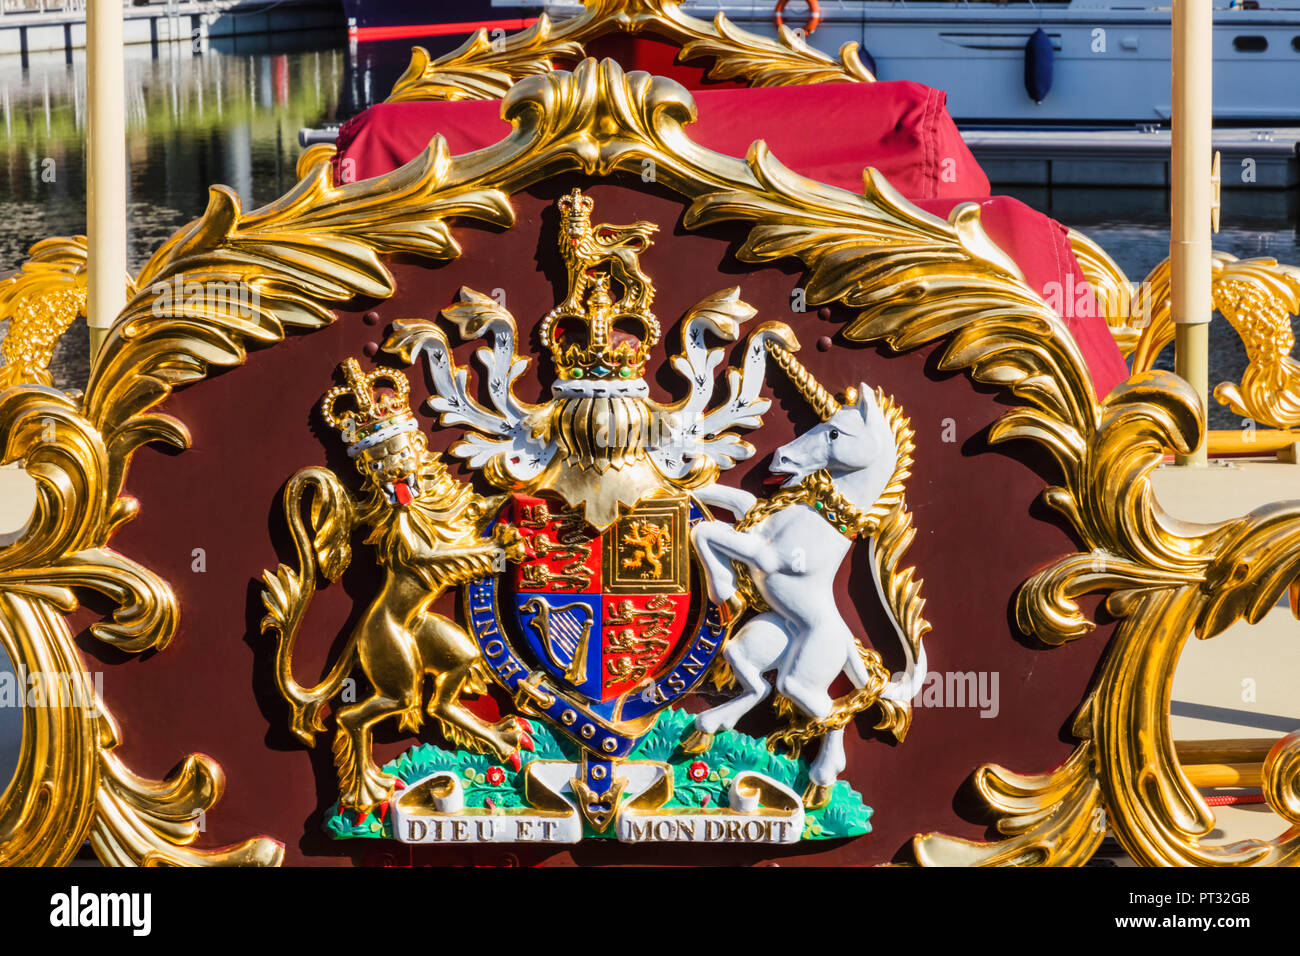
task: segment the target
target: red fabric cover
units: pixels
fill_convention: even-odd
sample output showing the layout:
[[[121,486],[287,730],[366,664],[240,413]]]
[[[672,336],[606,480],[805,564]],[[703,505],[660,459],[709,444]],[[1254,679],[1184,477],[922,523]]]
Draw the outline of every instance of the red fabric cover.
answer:
[[[930,213],[944,217],[961,201],[980,202],[984,225],[992,239],[1016,261],[1030,286],[1048,301],[1062,301],[1062,292],[1087,286],[1061,224],[1009,197],[989,197],[989,183],[944,108],[945,94],[909,81],[752,89],[705,89],[694,91],[700,119],[689,128],[696,142],[723,153],[743,157],[754,140],[764,138],[777,159],[803,176],[861,193],[863,167],[876,166],[899,191]],[[435,133],[443,134],[453,155],[472,151],[501,140],[509,131],[496,101],[379,104],[356,116],[339,131],[335,178],[348,181],[385,174],[419,155]],[[1100,397],[1128,376],[1127,367],[1104,322],[1089,310],[1066,309],[1064,320],[1079,344]]]
[[[724,154],[743,157],[753,141],[763,137],[781,162],[816,180],[860,191],[864,166],[876,166],[904,196],[920,198],[988,196],[990,185],[945,109],[946,94],[909,81],[752,89],[705,89],[694,91],[699,119],[688,128],[694,141]],[[335,179],[348,181],[381,175],[415,158],[438,132],[444,136],[453,155],[495,143],[509,133],[510,125],[501,119],[499,101],[380,103],[347,122],[339,132]]]
[[[676,61],[681,51],[680,45],[646,34],[634,35],[622,33],[611,33],[584,44],[585,56],[597,59],[613,58],[627,71],[639,70],[673,79],[692,90],[703,88],[721,89],[725,88],[738,89],[748,88],[745,83],[734,80],[719,80],[705,79],[714,65],[714,59],[708,56],[700,56],[686,63]],[[563,63],[563,68],[570,69],[575,63]]]

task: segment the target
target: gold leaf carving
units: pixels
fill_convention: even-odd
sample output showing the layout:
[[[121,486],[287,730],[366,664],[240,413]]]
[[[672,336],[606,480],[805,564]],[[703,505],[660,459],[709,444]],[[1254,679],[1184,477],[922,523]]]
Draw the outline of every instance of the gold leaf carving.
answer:
[[[1058,770],[1042,775],[1020,775],[995,765],[983,765],[974,776],[975,788],[987,805],[998,814],[996,826],[1007,840],[983,842],[935,834],[919,835],[913,839],[913,850],[920,864],[930,866],[1050,865],[1080,865],[1092,856],[1105,834],[1105,819],[1100,783],[1096,780],[1090,746],[1080,746]]]
[[[16,274],[0,282],[0,317],[8,320],[9,326],[0,348],[6,363],[0,369],[0,387],[26,383],[44,385],[54,384],[48,370],[57,342],[78,316],[84,314],[86,298],[86,248],[84,236],[43,240],[31,248],[28,260]]]
[[[585,57],[585,45],[610,33],[649,34],[680,47],[679,62],[709,57],[714,60],[707,77],[718,80],[738,80],[757,87],[812,84],[839,81],[870,82],[875,79],[858,58],[856,41],[843,44],[837,60],[808,45],[798,34],[783,25],[775,41],[738,28],[719,12],[711,23],[681,12],[679,0],[588,0],[582,13],[555,23],[543,13],[530,28],[494,41],[483,28],[457,49],[435,60],[421,47],[413,48],[412,60],[388,97],[388,101],[499,99],[521,78],[551,72],[555,60],[578,61]]]
[[[316,151],[299,184],[280,200],[246,214],[231,190],[215,186],[205,215],[173,236],[146,264],[94,363],[84,402],[40,386],[52,344],[47,326],[24,319],[10,333],[9,389],[0,392],[0,429],[6,462],[21,461],[36,483],[37,506],[26,533],[0,553],[0,637],[21,673],[59,675],[63,692],[51,705],[27,709],[16,781],[0,798],[0,863],[66,864],[88,837],[102,861],[119,864],[279,864],[284,846],[264,836],[218,849],[192,849],[202,815],[218,801],[224,784],[220,768],[209,756],[191,755],[163,782],[134,776],[112,752],[118,738],[110,716],[97,698],[62,615],[77,607],[77,590],[91,589],[108,596],[116,607],[109,620],[92,626],[92,635],[126,653],[165,649],[177,627],[179,608],[166,581],[106,546],[114,528],[134,516],[138,506],[120,492],[133,451],[148,440],[186,447],[189,433],[180,421],[148,412],[174,389],[202,378],[214,367],[241,363],[247,348],[275,344],[291,329],[314,329],[334,321],[326,303],[392,295],[393,280],[381,256],[399,252],[447,259],[460,253],[445,220],[462,215],[505,226],[513,220],[506,196],[498,190],[448,184],[451,160],[440,137],[421,156],[385,177],[335,187],[329,178],[329,151]],[[34,248],[34,261],[4,289],[6,309],[31,309],[30,302],[74,316],[84,296],[84,242],[53,239]],[[67,302],[49,296],[50,289],[75,297]],[[39,340],[36,352],[20,343]]]
[[[513,84],[502,105],[513,131],[498,145],[450,158],[441,142],[389,176],[335,187],[321,160],[286,197],[246,214],[231,193],[215,191],[208,212],[156,252],[96,361],[84,405],[32,385],[0,391],[0,430],[7,460],[22,460],[38,486],[37,514],[25,538],[0,552],[0,639],[19,667],[85,674],[61,614],[77,589],[90,586],[113,596],[123,608],[102,634],[131,649],[163,645],[177,618],[167,585],[105,550],[112,529],[135,512],[120,490],[131,453],[143,440],[186,441],[183,424],[149,411],[173,389],[243,360],[248,347],[273,345],[291,329],[317,329],[332,320],[325,303],[393,291],[382,256],[397,251],[444,258],[458,251],[444,220],[456,215],[509,225],[508,194],[566,172],[605,175],[655,162],[658,183],[690,199],[686,227],[731,220],[749,225],[738,256],[749,263],[793,256],[806,265],[809,303],[839,302],[854,312],[844,334],[902,350],[939,342],[940,366],[1007,390],[1019,402],[990,433],[992,442],[1034,441],[1054,455],[1062,478],[1044,493],[1085,544],[1031,577],[1015,598],[1018,626],[1050,644],[1082,638],[1094,628],[1076,602],[1086,591],[1101,592],[1118,624],[1072,727],[1079,744],[1065,766],[1036,776],[988,765],[974,779],[1005,839],[983,844],[929,833],[915,843],[921,862],[1080,863],[1094,851],[1104,826],[1139,863],[1294,863],[1297,855],[1295,740],[1277,746],[1265,764],[1265,795],[1292,827],[1276,839],[1224,847],[1206,845],[1213,815],[1179,768],[1169,729],[1169,691],[1182,644],[1190,635],[1213,637],[1238,619],[1258,620],[1298,575],[1300,505],[1282,502],[1215,525],[1188,525],[1163,514],[1152,494],[1149,477],[1165,448],[1189,449],[1200,442],[1204,414],[1186,384],[1164,372],[1139,373],[1098,403],[1080,350],[1064,325],[984,232],[972,203],[941,219],[914,208],[871,169],[859,194],[814,183],[783,167],[760,142],[740,161],[693,144],[683,128],[694,118],[694,99],[677,83],[586,59],[571,73],[545,70]],[[219,769],[198,755],[167,781],[137,779],[110,759],[116,736],[109,717],[71,706],[44,709],[25,726],[18,781],[0,798],[0,858],[8,862],[65,862],[89,833],[102,857],[113,862],[276,862],[278,844],[264,837],[237,848],[192,852],[190,824],[220,793]],[[166,283],[234,279],[259,291],[250,315],[223,313],[208,294],[163,306]],[[618,16],[634,18],[669,4],[629,3]],[[39,441],[46,417],[54,421],[55,441]]]
[[[1069,229],[1068,239],[1080,268],[1096,300],[1099,315],[1104,319],[1122,355],[1128,356],[1136,347],[1142,331],[1132,324],[1134,289],[1123,271],[1100,245],[1076,230]]]
[[[1214,388],[1214,398],[1240,415],[1274,428],[1285,429],[1300,427],[1300,363],[1293,357],[1295,338],[1290,318],[1300,313],[1300,269],[1269,258],[1241,260],[1227,253],[1214,252],[1212,264],[1211,288],[1213,307],[1225,317],[1240,337],[1249,360],[1240,383],[1222,382]],[[1131,358],[1134,372],[1150,369],[1163,348],[1173,339],[1175,326],[1170,307],[1170,266],[1168,258],[1152,270],[1143,283],[1142,307],[1136,304],[1129,324],[1145,326]]]
[[[557,30],[546,15],[542,14],[532,26],[502,42],[491,39],[486,29],[477,30],[460,48],[434,60],[423,47],[414,47],[409,65],[392,90],[386,102],[401,102],[425,100],[447,100],[498,99],[504,95],[515,81],[523,76],[548,72],[555,59],[580,60],[583,55],[581,43],[565,37],[573,30]]]

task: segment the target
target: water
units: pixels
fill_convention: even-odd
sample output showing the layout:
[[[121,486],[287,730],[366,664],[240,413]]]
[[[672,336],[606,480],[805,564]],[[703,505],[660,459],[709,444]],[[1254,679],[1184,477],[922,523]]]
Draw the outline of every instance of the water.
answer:
[[[188,46],[127,47],[129,184],[127,264],[134,272],[172,232],[203,212],[210,183],[230,185],[249,209],[281,196],[294,182],[298,129],[343,121],[370,103],[382,99],[409,60],[409,41],[365,45],[351,53],[341,32],[323,32],[222,42],[195,56]],[[32,54],[25,70],[17,57],[0,58],[0,274],[21,265],[31,244],[44,237],[85,233],[84,54],[78,50],[68,64],[62,54]],[[1091,190],[1002,189],[1094,237],[1136,281],[1167,255],[1168,194],[1158,189]],[[1293,193],[1225,191],[1224,227],[1214,246],[1241,257],[1265,255],[1300,263]],[[1247,360],[1239,340],[1227,323],[1217,319],[1212,327],[1211,383],[1239,379]],[[56,354],[53,372],[61,387],[79,387],[88,372],[84,328],[73,328]],[[1227,409],[1212,403],[1211,426],[1231,429],[1240,423]],[[455,41],[439,37],[427,43],[436,55]],[[1172,362],[1167,351],[1161,367]]]

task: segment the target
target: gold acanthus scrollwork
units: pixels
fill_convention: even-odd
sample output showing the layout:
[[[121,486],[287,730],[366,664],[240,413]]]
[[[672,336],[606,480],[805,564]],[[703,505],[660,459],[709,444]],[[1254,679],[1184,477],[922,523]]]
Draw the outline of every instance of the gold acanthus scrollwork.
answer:
[[[1263,425],[1281,429],[1300,428],[1300,364],[1293,356],[1295,338],[1290,319],[1300,313],[1300,268],[1267,258],[1241,260],[1225,252],[1212,253],[1211,287],[1213,307],[1226,318],[1242,340],[1249,361],[1240,383],[1224,382],[1215,386],[1214,397],[1236,413]],[[1083,272],[1097,296],[1099,306],[1122,353],[1130,357],[1133,374],[1151,369],[1161,351],[1173,340],[1175,328],[1171,310],[1171,275],[1169,258],[1161,262],[1136,287],[1098,245],[1072,229],[1070,240]]]
[[[1240,383],[1222,382],[1215,387],[1213,397],[1239,415],[1271,427],[1286,429],[1300,426],[1300,364],[1293,356],[1295,341],[1291,318],[1300,313],[1300,268],[1268,258],[1240,259],[1225,252],[1213,252],[1211,285],[1213,306],[1239,334],[1249,360]],[[1134,372],[1150,368],[1163,348],[1173,339],[1175,326],[1170,307],[1170,266],[1168,258],[1152,270],[1143,282],[1143,297],[1150,303],[1142,336],[1133,354]]]
[[[295,169],[296,174],[300,180],[305,177],[320,164],[331,162],[337,151],[335,143],[315,143],[304,149],[297,159]],[[348,180],[343,177],[338,177],[344,181]]]
[[[5,363],[0,368],[0,387],[24,384],[53,385],[49,367],[59,341],[79,316],[86,314],[86,237],[76,237],[43,239],[29,250],[29,257],[17,273],[0,282],[0,316],[8,319],[9,325],[0,348]],[[130,295],[133,291],[132,279],[126,275],[125,282]]]
[[[1053,454],[1065,481],[1046,490],[1046,501],[1069,520],[1089,550],[1063,558],[1026,582],[1016,597],[1017,623],[1023,631],[1053,644],[1082,637],[1095,628],[1076,604],[1080,594],[1101,591],[1120,623],[1105,655],[1102,674],[1076,714],[1077,751],[1060,769],[1028,777],[991,765],[979,769],[975,779],[1007,839],[983,844],[935,834],[918,836],[914,847],[920,862],[1078,863],[1088,859],[1108,826],[1139,863],[1293,863],[1300,844],[1300,827],[1275,839],[1219,848],[1200,843],[1213,827],[1213,815],[1179,768],[1169,727],[1170,689],[1181,646],[1189,635],[1214,636],[1240,617],[1257,622],[1300,571],[1293,538],[1300,535],[1300,501],[1267,506],[1237,520],[1209,526],[1191,526],[1165,515],[1154,498],[1149,476],[1170,445],[1183,452],[1198,444],[1204,425],[1198,399],[1178,377],[1152,370],[1134,377],[1097,403],[1083,356],[1063,324],[982,231],[974,205],[958,206],[946,222],[916,211],[871,169],[866,172],[864,196],[813,186],[772,161],[760,144],[748,162],[761,189],[726,190],[698,196],[684,220],[688,228],[734,218],[754,223],[737,257],[755,263],[795,255],[810,269],[804,288],[810,306],[838,302],[858,311],[843,333],[856,342],[884,341],[898,351],[945,340],[939,368],[968,370],[975,380],[1006,388],[1026,405],[1001,417],[990,441],[1033,440]],[[1295,790],[1296,761],[1287,752],[1270,763],[1265,792],[1287,795]],[[1273,808],[1294,825],[1293,802],[1274,799]]]
[[[1122,355],[1127,356],[1133,352],[1142,334],[1142,328],[1133,325],[1133,302],[1135,290],[1123,271],[1108,253],[1096,242],[1077,230],[1069,229],[1067,237],[1078,264],[1094,296],[1099,315],[1104,319]]]
[[[582,13],[554,22],[543,13],[530,28],[503,38],[491,38],[486,29],[480,29],[459,48],[434,60],[423,47],[413,47],[411,63],[395,84],[387,101],[498,99],[520,78],[552,71],[555,60],[574,62],[584,57],[587,43],[610,33],[651,34],[680,47],[680,62],[709,56],[715,60],[708,74],[710,79],[743,81],[752,86],[779,86],[841,81],[872,82],[874,78],[858,57],[856,41],[843,44],[837,60],[808,45],[796,32],[782,25],[775,41],[738,28],[719,12],[711,23],[682,12],[680,0],[586,0]]]
[[[290,329],[319,329],[335,319],[325,303],[392,295],[393,279],[380,256],[398,252],[447,259],[460,253],[445,219],[461,215],[504,226],[513,221],[506,195],[495,190],[463,188],[447,180],[451,162],[443,140],[437,138],[423,154],[390,176],[333,186],[327,156],[320,155],[288,195],[246,214],[232,190],[214,187],[207,212],[166,242],[140,271],[133,294],[96,355],[82,402],[34,384],[0,390],[0,430],[5,462],[20,461],[37,486],[37,504],[24,536],[0,552],[0,640],[21,674],[60,675],[70,690],[56,705],[26,709],[17,776],[0,799],[0,863],[66,864],[88,838],[103,862],[146,864],[279,864],[283,845],[265,836],[225,848],[192,848],[202,815],[219,799],[224,782],[220,767],[207,755],[191,755],[164,781],[136,777],[113,753],[119,733],[91,683],[64,616],[79,604],[73,589],[96,589],[117,605],[110,621],[92,626],[92,636],[127,653],[165,649],[177,629],[179,609],[171,588],[153,573],[106,546],[115,528],[135,515],[138,505],[121,491],[131,457],[140,444],[157,440],[185,448],[189,436],[182,422],[150,411],[176,387],[203,379],[213,367],[243,363],[247,348],[279,343]]]
[[[507,195],[555,174],[637,172],[646,157],[655,160],[659,183],[691,201],[683,223],[691,230],[729,219],[750,225],[738,258],[758,263],[792,255],[804,263],[809,304],[841,303],[857,313],[844,331],[852,341],[883,341],[899,351],[941,341],[940,366],[1005,389],[1021,403],[994,426],[992,442],[1035,441],[1054,455],[1063,476],[1045,498],[1072,523],[1087,550],[1065,556],[1027,582],[1015,598],[1019,626],[1051,644],[1081,638],[1094,628],[1076,603],[1084,592],[1101,591],[1120,623],[1074,725],[1079,747],[1060,769],[1034,776],[986,765],[975,777],[1005,839],[983,844],[930,833],[914,841],[920,862],[1080,863],[1094,851],[1106,824],[1139,862],[1294,863],[1300,826],[1273,840],[1221,849],[1202,845],[1213,816],[1179,769],[1169,732],[1169,689],[1179,649],[1189,635],[1214,636],[1238,618],[1257,621],[1299,572],[1300,503],[1275,504],[1221,525],[1189,526],[1164,515],[1154,499],[1149,476],[1167,446],[1194,447],[1204,424],[1197,399],[1179,380],[1160,371],[1138,375],[1098,404],[1081,352],[1063,324],[982,229],[976,204],[959,205],[945,221],[913,207],[874,170],[867,170],[861,195],[809,181],[782,166],[760,142],[740,161],[693,144],[683,129],[695,116],[691,94],[674,82],[587,59],[571,73],[556,71],[525,78],[510,88],[502,108],[514,131],[496,145],[454,159],[439,145],[386,177],[333,187],[322,163],[283,199],[244,216],[230,192],[215,191],[207,215],[165,244],[143,272],[137,292],[97,359],[84,407],[32,387],[0,393],[0,428],[8,460],[24,458],[39,487],[38,516],[26,538],[0,553],[5,646],[19,649],[15,660],[70,667],[78,658],[58,612],[71,604],[70,586],[101,586],[124,608],[98,634],[136,648],[164,645],[175,627],[176,604],[163,581],[104,548],[112,527],[135,511],[120,489],[131,451],[146,439],[185,441],[183,424],[148,411],[176,386],[200,380],[214,366],[242,362],[246,345],[273,344],[290,328],[315,329],[331,319],[319,302],[393,291],[379,254],[398,250],[445,257],[456,252],[442,217],[461,214],[508,224]],[[0,808],[0,856],[63,861],[76,849],[61,829],[47,844],[49,799],[30,797],[43,787],[57,787],[61,819],[101,834],[97,848],[106,860],[146,858],[138,842],[193,863],[214,859],[181,848],[158,804],[186,813],[220,789],[134,783],[109,767],[107,724],[57,710],[54,723],[25,731],[24,748],[44,742],[49,765],[29,756]],[[189,270],[235,274],[258,286],[262,309],[238,323],[203,308],[155,316],[149,289]],[[1290,743],[1265,762],[1265,791],[1285,818],[1294,822],[1297,759]],[[106,812],[86,805],[106,788],[138,795]],[[246,845],[249,858],[274,863],[277,848],[264,838]],[[37,443],[36,423],[52,417],[60,424],[55,442]]]
[[[1268,259],[1231,262],[1223,261],[1214,278],[1212,292],[1214,306],[1229,322],[1241,337],[1249,361],[1239,385],[1229,382],[1219,383],[1214,390],[1215,398],[1238,414],[1269,425],[1288,427],[1300,426],[1300,364],[1293,357],[1295,341],[1291,317],[1300,313],[1300,269]]]

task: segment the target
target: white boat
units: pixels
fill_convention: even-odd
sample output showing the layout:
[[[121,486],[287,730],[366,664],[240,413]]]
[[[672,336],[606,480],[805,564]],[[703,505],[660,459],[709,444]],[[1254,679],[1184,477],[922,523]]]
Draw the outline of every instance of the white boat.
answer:
[[[947,92],[950,113],[962,124],[999,123],[1106,124],[1167,122],[1170,116],[1171,0],[1081,0],[982,2],[906,2],[902,0],[819,0],[820,21],[807,37],[809,44],[831,53],[847,42],[857,42],[869,56],[879,80],[913,80]],[[1216,122],[1287,123],[1300,121],[1300,0],[1214,0],[1214,113]],[[776,36],[776,0],[683,2],[682,10],[709,20],[719,11],[746,30]],[[1026,89],[1027,45],[1040,28],[1052,52],[1029,65],[1042,79],[1045,65],[1050,79],[1040,103]],[[802,29],[809,19],[807,0],[791,0],[782,13],[786,27]],[[551,18],[575,14],[582,5],[568,0],[544,4]],[[497,0],[495,7],[524,6],[519,2]]]

